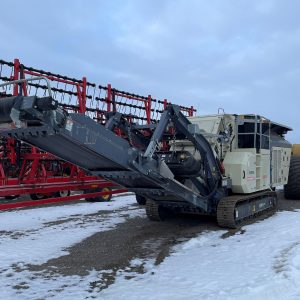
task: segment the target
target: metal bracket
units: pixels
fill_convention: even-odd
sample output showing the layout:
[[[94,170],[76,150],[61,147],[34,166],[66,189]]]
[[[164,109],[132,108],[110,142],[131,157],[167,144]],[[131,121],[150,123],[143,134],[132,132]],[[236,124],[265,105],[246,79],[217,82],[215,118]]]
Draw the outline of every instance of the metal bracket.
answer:
[[[6,86],[15,84],[31,82],[32,81],[45,80],[47,85],[49,96],[52,97],[52,92],[51,88],[50,81],[48,78],[41,76],[37,77],[34,77],[26,79],[22,79],[11,81],[4,83],[0,84],[0,88]]]

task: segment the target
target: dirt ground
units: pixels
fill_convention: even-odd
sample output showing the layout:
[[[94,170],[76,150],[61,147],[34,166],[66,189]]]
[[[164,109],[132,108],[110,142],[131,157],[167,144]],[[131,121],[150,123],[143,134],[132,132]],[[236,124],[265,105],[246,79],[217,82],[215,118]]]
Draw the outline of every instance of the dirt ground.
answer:
[[[173,246],[177,244],[193,237],[204,231],[219,230],[223,230],[216,225],[216,220],[210,217],[184,216],[180,216],[168,220],[164,222],[153,222],[144,217],[131,218],[111,230],[97,233],[91,236],[77,244],[67,249],[69,254],[50,260],[46,263],[41,265],[32,265],[28,267],[32,271],[41,271],[49,276],[54,273],[58,273],[62,275],[79,275],[83,276],[92,270],[114,270],[101,278],[101,282],[95,282],[95,284],[104,288],[114,282],[116,272],[119,270],[125,270],[143,272],[143,266],[139,266],[137,270],[130,266],[130,261],[135,258],[151,258],[155,260],[156,264],[160,264],[169,254]],[[279,191],[279,210],[292,210],[300,208],[300,201],[285,200],[283,196],[283,193]],[[236,233],[233,231],[228,233],[230,235]]]
[[[133,272],[144,273],[144,265],[132,266],[131,261],[136,258],[141,259],[153,259],[158,266],[170,253],[174,245],[181,243],[205,231],[216,231],[225,229],[217,227],[215,218],[211,217],[195,216],[187,215],[185,216],[176,216],[163,222],[156,222],[150,221],[144,216],[126,218],[126,221],[107,231],[102,231],[92,235],[78,243],[67,249],[67,254],[54,259],[50,259],[46,263],[39,265],[27,265],[28,270],[45,277],[49,278],[54,275],[70,276],[75,275],[84,276],[93,270],[103,273],[99,281],[93,282],[91,288],[104,289],[114,282],[117,274],[120,270],[128,273],[129,278]],[[300,209],[300,201],[284,199],[283,192],[279,190],[278,194],[279,202],[279,210],[289,210]],[[236,230],[230,230],[223,233],[223,239],[236,233]],[[115,213],[122,214],[127,213],[127,208],[125,207]],[[84,222],[89,222],[91,216],[86,214]],[[53,204],[49,206],[63,205],[61,204]],[[99,214],[105,214],[109,212],[104,211]],[[243,233],[244,229],[240,229],[239,231]],[[2,199],[2,203],[7,201]],[[72,201],[70,205],[75,204]],[[62,220],[58,222],[66,222]],[[134,205],[138,208],[137,204]]]

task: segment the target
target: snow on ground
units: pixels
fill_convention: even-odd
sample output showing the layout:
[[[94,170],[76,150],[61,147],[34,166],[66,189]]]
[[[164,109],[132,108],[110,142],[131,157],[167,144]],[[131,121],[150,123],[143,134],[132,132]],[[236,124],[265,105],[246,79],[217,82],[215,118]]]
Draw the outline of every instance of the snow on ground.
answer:
[[[300,211],[278,213],[274,216],[258,223],[246,226],[239,232],[233,235],[225,235],[225,230],[205,232],[194,238],[174,246],[172,253],[157,267],[152,260],[142,260],[138,257],[131,262],[132,266],[144,265],[145,273],[140,274],[127,270],[119,270],[115,282],[104,290],[97,289],[97,283],[105,271],[92,271],[88,276],[43,276],[42,272],[31,272],[23,265],[27,263],[41,263],[63,254],[65,247],[78,242],[89,235],[102,230],[108,230],[117,224],[124,221],[124,217],[111,212],[100,223],[96,220],[85,224],[82,219],[76,222],[76,216],[96,212],[100,209],[83,203],[72,206],[46,208],[3,213],[0,214],[0,230],[12,230],[16,235],[24,233],[24,236],[2,235],[0,242],[0,290],[2,299],[85,299],[89,298],[106,299],[148,299],[215,299],[265,299],[300,299]],[[112,202],[111,210],[124,205],[130,206],[134,201],[130,196],[123,201]],[[48,227],[49,222],[66,219],[71,219],[66,223]],[[141,210],[132,209],[132,216],[141,215]],[[22,289],[13,289],[14,285],[21,285]],[[14,264],[20,268],[16,273]],[[34,219],[28,222],[28,216]],[[30,250],[31,255],[25,253]],[[62,235],[61,239],[56,237]]]
[[[173,253],[161,265],[150,268],[146,274],[137,275],[135,279],[128,281],[121,275],[116,282],[107,289],[102,292],[103,299],[212,299],[283,299],[300,299],[300,211],[295,212],[282,212],[273,217],[258,223],[243,227],[246,232],[242,231],[237,234],[224,238],[224,231],[208,232],[175,247]]]
[[[16,299],[18,294],[20,293],[19,299],[27,299],[44,298],[39,289],[44,284],[37,279],[36,283],[31,282],[30,285],[29,293],[22,293],[22,289],[27,290],[26,282],[32,281],[33,275],[27,269],[26,264],[41,264],[47,262],[49,259],[59,257],[68,253],[65,249],[98,232],[110,230],[128,218],[144,215],[144,211],[133,206],[136,202],[134,196],[124,196],[108,203],[79,203],[70,205],[58,206],[3,212],[0,213],[0,299]],[[22,286],[20,290],[12,289],[12,287],[18,285]],[[32,290],[33,294],[29,296]]]
[[[24,263],[41,264],[52,258],[67,254],[65,248],[75,244],[97,232],[108,230],[125,221],[124,215],[128,214],[132,218],[141,213],[140,210],[129,210],[122,213],[115,212],[115,210],[127,207],[135,202],[134,196],[128,196],[108,203],[81,203],[79,204],[40,208],[0,213],[0,232],[4,231],[1,236],[0,241],[0,257],[1,267],[7,267],[14,263]],[[99,211],[109,211],[109,214],[99,215]]]

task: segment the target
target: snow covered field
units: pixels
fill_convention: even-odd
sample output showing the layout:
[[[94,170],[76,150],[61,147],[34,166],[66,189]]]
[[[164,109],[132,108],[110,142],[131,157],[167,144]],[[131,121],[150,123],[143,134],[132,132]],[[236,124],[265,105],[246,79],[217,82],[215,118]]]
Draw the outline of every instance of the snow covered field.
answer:
[[[239,233],[225,238],[221,237],[226,231],[208,232],[190,240],[174,248],[173,254],[169,257],[158,267],[150,266],[147,274],[139,275],[133,280],[129,281],[120,276],[114,285],[103,291],[103,299],[223,299],[300,299],[300,233],[299,229],[300,223],[300,211],[295,212],[282,212],[273,217],[256,224],[247,226]]]
[[[86,299],[90,298],[105,299],[252,299],[300,299],[300,211],[285,211],[258,223],[246,226],[238,233],[231,235],[225,230],[207,231],[195,237],[174,246],[170,255],[159,265],[155,265],[152,259],[145,260],[138,257],[131,261],[131,267],[143,266],[146,273],[136,273],[130,268],[117,271],[116,281],[103,290],[96,284],[100,278],[112,270],[93,271],[86,276],[66,276],[39,271],[30,271],[29,264],[39,265],[67,253],[67,248],[98,232],[110,230],[128,218],[140,217],[145,218],[144,211],[133,205],[135,201],[131,195],[109,203],[98,203],[94,205],[85,203],[0,213],[0,299]],[[107,211],[99,215],[97,211]]]

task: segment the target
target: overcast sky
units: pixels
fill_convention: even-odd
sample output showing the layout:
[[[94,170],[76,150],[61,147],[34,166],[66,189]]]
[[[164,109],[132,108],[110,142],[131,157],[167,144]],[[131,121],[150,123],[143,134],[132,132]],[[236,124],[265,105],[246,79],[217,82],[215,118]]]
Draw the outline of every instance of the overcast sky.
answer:
[[[287,136],[290,141],[300,143],[300,1],[271,1],[267,0],[235,1],[199,1],[185,0],[181,1],[145,0],[134,1],[94,0],[78,1],[2,0],[0,10],[0,59],[11,60],[18,57],[26,65],[80,78],[86,74],[89,81],[101,84],[111,83],[116,88],[146,95],[150,94],[158,98],[167,98],[175,103],[195,106],[200,114],[216,113],[220,106],[228,113],[256,113],[293,127],[295,131]]]

